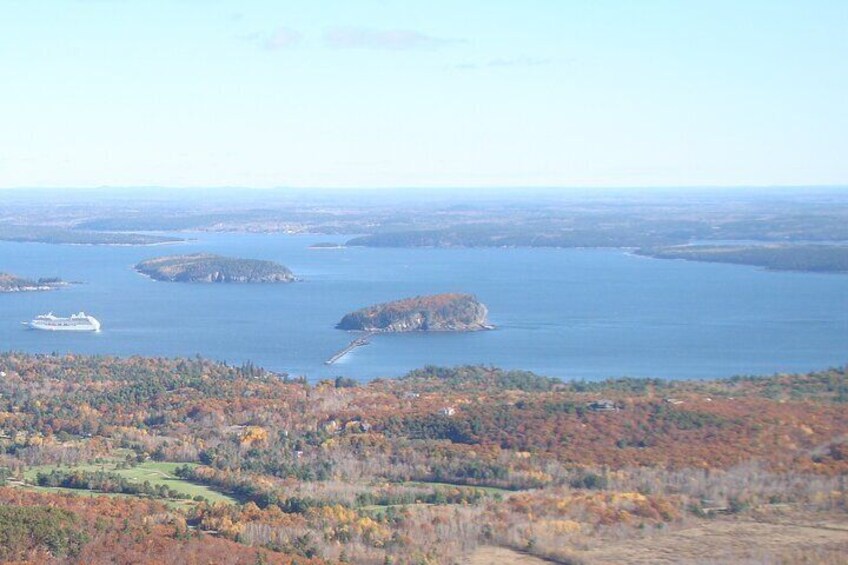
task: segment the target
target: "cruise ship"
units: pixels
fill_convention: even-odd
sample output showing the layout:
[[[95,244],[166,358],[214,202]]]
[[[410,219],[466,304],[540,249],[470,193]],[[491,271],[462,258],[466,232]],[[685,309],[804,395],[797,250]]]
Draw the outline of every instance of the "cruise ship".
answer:
[[[47,314],[37,316],[31,322],[22,322],[29,327],[35,329],[49,331],[91,331],[95,332],[100,331],[101,324],[97,319],[82,312],[74,314],[67,318],[63,317],[56,317],[52,312]]]

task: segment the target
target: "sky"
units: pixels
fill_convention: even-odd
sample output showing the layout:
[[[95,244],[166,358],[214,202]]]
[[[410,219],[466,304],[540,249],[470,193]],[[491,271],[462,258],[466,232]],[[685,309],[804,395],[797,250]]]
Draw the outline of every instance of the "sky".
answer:
[[[848,0],[777,0],[297,0],[0,0],[0,187],[172,186],[177,187],[522,187],[846,185],[848,175]]]

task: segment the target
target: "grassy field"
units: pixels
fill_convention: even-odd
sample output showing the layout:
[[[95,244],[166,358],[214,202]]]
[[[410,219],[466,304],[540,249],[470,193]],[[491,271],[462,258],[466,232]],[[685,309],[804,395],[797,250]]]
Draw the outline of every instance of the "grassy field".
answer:
[[[649,532],[643,539],[611,540],[595,543],[592,549],[584,549],[563,547],[563,552],[549,559],[501,547],[481,546],[460,561],[461,565],[489,565],[495,563],[506,565],[543,565],[551,563],[577,563],[608,565],[624,563],[649,565],[683,563],[801,563],[821,565],[842,565],[848,562],[848,526],[842,513],[834,513],[829,519],[820,515],[790,514],[770,518],[720,518],[702,521],[677,530]]]
[[[722,518],[701,522],[693,526],[666,533],[658,533],[645,539],[608,542],[587,551],[573,551],[574,556],[589,563],[608,564],[627,563],[640,564],[677,563],[787,563],[844,564],[848,555],[848,525],[840,512],[829,520],[820,515],[788,515],[757,519],[741,518]]]
[[[405,487],[431,490],[438,489],[463,489],[480,491],[487,496],[500,497],[515,492],[505,489],[495,487],[477,486],[439,482],[406,481],[399,484]],[[393,507],[404,507],[415,506],[422,507],[431,506],[434,504],[419,502],[406,504],[408,503],[385,505],[379,505],[379,504],[362,506],[361,509],[370,512],[375,516],[380,515],[387,509]]]
[[[37,492],[65,494],[72,494],[85,497],[103,496],[108,497],[133,497],[134,495],[119,493],[104,493],[92,491],[59,487],[52,487],[40,486],[10,482],[9,486],[20,488]]]
[[[404,486],[424,488],[449,488],[472,489],[481,491],[488,495],[494,495],[498,494],[503,495],[509,494],[516,491],[496,487],[467,485],[438,482],[407,481],[402,483]]]
[[[51,465],[37,466],[29,468],[24,474],[24,478],[30,483],[34,483],[39,472],[48,473],[55,469],[66,471],[78,470],[85,471],[96,471],[101,470],[119,475],[131,481],[142,483],[147,480],[153,485],[164,485],[169,488],[192,497],[201,496],[212,502],[236,503],[235,499],[208,487],[180,479],[175,474],[175,469],[185,463],[159,462],[149,461],[130,468],[124,469],[116,469],[115,463],[91,464],[68,467]],[[84,491],[69,489],[59,489],[63,491],[80,492]],[[45,487],[33,487],[34,489],[49,490]]]

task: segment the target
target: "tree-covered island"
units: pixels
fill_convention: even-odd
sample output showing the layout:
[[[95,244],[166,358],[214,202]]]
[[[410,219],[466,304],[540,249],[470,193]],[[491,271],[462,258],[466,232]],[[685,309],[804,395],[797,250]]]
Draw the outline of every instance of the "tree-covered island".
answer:
[[[488,309],[473,296],[467,294],[448,293],[442,294],[409,298],[367,307],[345,315],[337,325],[337,329],[377,332],[448,331],[463,332],[493,329],[487,322]]]
[[[170,282],[215,283],[287,283],[297,280],[292,272],[284,266],[272,261],[226,257],[212,254],[198,253],[194,254],[158,257],[140,262],[134,267],[137,271],[155,280]]]
[[[22,277],[7,273],[0,272],[0,293],[39,291],[53,290],[68,284],[59,278],[40,278],[36,280]]]

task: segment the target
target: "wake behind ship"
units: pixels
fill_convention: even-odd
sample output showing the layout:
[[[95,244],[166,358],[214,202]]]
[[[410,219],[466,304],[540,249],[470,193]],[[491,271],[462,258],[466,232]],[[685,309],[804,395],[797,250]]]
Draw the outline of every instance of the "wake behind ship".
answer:
[[[56,331],[99,332],[101,326],[100,322],[95,318],[82,312],[74,314],[69,317],[56,317],[52,312],[47,314],[37,316],[31,322],[23,322],[23,324],[33,329],[48,331]]]

